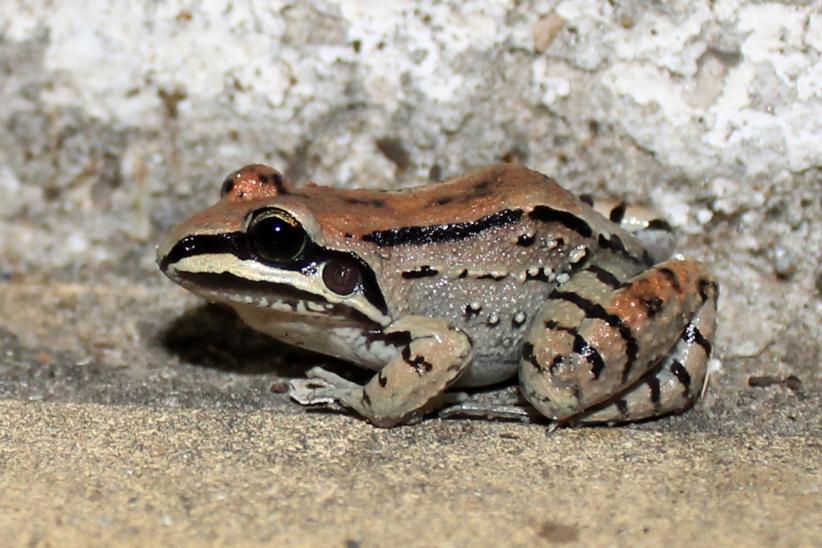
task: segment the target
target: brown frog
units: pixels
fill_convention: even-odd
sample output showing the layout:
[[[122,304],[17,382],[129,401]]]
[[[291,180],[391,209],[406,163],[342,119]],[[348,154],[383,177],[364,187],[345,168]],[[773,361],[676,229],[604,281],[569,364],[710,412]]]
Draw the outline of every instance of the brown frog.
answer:
[[[699,263],[688,259],[669,259],[673,242],[667,223],[637,214],[642,210],[575,197],[546,176],[521,166],[506,164],[491,167],[438,184],[396,191],[346,190],[312,184],[297,188],[278,172],[264,165],[247,165],[224,180],[221,202],[172,228],[157,250],[159,267],[173,281],[203,297],[231,305],[248,325],[283,341],[377,371],[364,387],[318,367],[291,383],[291,395],[302,404],[336,404],[352,410],[379,427],[407,423],[435,409],[502,416],[527,416],[526,406],[481,405],[468,401],[448,389],[491,385],[518,376],[522,396],[537,412],[559,423],[632,421],[688,409],[703,389],[715,328],[717,285]]]

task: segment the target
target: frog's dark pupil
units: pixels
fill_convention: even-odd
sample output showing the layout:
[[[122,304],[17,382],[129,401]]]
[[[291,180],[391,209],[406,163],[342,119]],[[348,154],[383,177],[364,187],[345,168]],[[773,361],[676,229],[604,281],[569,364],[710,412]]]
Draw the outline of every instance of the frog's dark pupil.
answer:
[[[306,234],[300,225],[292,218],[284,213],[282,215],[272,214],[253,221],[248,229],[248,233],[255,249],[262,258],[274,262],[287,262],[296,259],[304,249],[307,238]]]
[[[361,284],[361,272],[355,263],[339,260],[332,260],[327,263],[323,269],[322,275],[323,281],[330,290],[340,295],[349,295]]]

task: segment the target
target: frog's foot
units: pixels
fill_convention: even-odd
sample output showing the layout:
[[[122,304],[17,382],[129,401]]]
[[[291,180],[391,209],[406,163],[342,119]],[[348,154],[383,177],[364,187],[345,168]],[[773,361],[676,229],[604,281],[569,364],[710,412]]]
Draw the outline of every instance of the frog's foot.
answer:
[[[402,348],[400,354],[379,371],[364,387],[319,368],[309,370],[309,379],[291,382],[290,394],[293,399],[306,405],[337,403],[356,412],[377,426],[386,427],[415,421],[428,412],[453,402],[460,396],[446,393],[446,389],[455,382],[464,371],[470,361],[471,344],[467,336],[444,321],[418,316],[410,316],[399,320],[386,329],[386,334]]]
[[[628,204],[619,200],[604,198],[596,198],[583,193],[579,198],[600,214],[635,236],[643,245],[647,251],[653,263],[661,262],[671,257],[675,247],[676,239],[673,229],[668,222],[659,217],[657,213],[648,207]]]
[[[528,404],[515,404],[509,405],[484,403],[468,401],[444,408],[439,412],[438,416],[443,419],[466,418],[478,418],[494,420],[506,420],[524,422],[522,423],[535,422],[544,419],[533,407]]]
[[[462,401],[444,408],[437,414],[441,419],[475,418],[528,422],[538,422],[544,419],[522,396],[517,386],[511,386],[498,390],[481,392],[470,395],[465,394]]]
[[[342,377],[320,367],[313,367],[306,374],[306,379],[292,379],[289,383],[289,396],[298,403],[302,405],[313,406],[320,405],[334,408],[341,395],[345,393],[354,394],[362,390],[361,386]]]
[[[715,326],[717,287],[698,263],[689,260],[670,260],[650,268],[624,282],[619,272],[591,265],[553,293],[532,324],[523,346],[520,368],[520,384],[526,399],[545,416],[560,421],[579,419],[584,422],[635,420],[686,409],[698,396],[703,381]]]

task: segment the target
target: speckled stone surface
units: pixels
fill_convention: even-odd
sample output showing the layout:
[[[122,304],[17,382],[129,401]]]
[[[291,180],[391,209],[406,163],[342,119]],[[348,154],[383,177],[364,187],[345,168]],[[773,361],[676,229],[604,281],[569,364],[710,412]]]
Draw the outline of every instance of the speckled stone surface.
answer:
[[[822,511],[819,492],[822,283],[822,15],[818,3],[702,2],[467,1],[463,2],[215,2],[201,7],[175,2],[92,3],[80,11],[75,2],[0,1],[0,446],[0,544],[81,544],[92,536],[114,544],[280,542],[372,546],[395,541],[479,545],[498,540],[522,545],[543,541],[604,545],[714,542],[819,546]],[[301,182],[388,188],[437,181],[496,161],[522,161],[574,190],[650,204],[679,227],[681,251],[709,263],[721,286],[714,372],[705,400],[685,415],[626,428],[565,430],[547,437],[544,426],[436,420],[386,433],[349,417],[306,413],[282,394],[284,380],[325,359],[282,346],[244,328],[228,311],[202,303],[164,280],[154,266],[153,247],[165,227],[216,199],[223,175],[244,164],[265,161]]]

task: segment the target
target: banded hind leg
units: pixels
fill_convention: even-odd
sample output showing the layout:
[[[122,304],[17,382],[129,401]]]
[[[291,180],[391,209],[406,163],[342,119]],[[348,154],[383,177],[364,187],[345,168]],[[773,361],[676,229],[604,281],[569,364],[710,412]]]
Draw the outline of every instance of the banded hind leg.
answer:
[[[607,269],[595,264],[589,266],[551,294],[530,327],[522,348],[519,375],[523,396],[543,415],[561,422],[596,422],[640,419],[686,409],[697,398],[704,376],[715,323],[716,285],[699,264],[691,260],[669,260],[632,275],[636,267],[627,262],[610,261]]]

